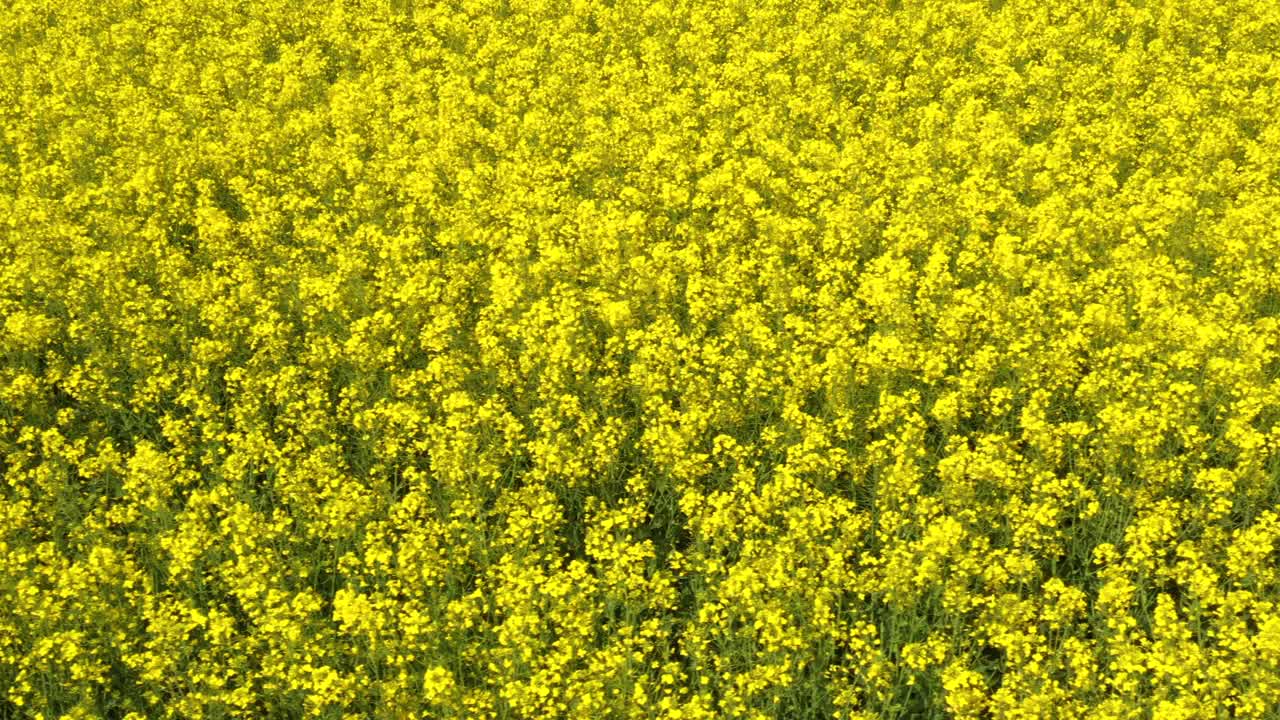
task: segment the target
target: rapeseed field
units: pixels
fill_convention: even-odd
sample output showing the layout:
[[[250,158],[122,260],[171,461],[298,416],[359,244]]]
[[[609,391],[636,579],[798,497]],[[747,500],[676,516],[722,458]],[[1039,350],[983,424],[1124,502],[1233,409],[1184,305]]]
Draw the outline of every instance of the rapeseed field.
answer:
[[[1214,720],[1280,717],[1280,3],[1261,0],[5,0],[0,26],[0,718],[53,720],[378,719]]]

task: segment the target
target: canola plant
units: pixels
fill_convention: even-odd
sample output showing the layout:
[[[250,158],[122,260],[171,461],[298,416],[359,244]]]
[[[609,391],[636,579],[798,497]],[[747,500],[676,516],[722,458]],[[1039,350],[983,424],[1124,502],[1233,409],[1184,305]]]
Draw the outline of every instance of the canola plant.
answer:
[[[278,718],[744,720],[1280,718],[1280,5],[1264,0],[253,0],[8,0],[0,23],[0,717],[48,720]]]

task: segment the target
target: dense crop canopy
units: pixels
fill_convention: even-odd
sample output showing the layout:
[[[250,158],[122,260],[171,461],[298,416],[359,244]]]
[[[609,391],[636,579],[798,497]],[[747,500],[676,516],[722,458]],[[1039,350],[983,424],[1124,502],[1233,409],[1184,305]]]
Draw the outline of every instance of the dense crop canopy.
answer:
[[[392,718],[1181,719],[1280,718],[1280,4],[1263,0],[749,0],[453,0],[5,0],[0,28],[0,718]]]

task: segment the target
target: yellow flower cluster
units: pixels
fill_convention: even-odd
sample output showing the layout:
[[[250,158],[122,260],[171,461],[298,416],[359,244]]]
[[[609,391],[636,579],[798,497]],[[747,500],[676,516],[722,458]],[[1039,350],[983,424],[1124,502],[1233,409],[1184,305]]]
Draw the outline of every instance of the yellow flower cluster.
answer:
[[[0,718],[810,719],[1280,718],[1280,3],[1257,0],[727,0],[94,0],[6,0],[0,21]]]

